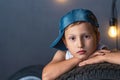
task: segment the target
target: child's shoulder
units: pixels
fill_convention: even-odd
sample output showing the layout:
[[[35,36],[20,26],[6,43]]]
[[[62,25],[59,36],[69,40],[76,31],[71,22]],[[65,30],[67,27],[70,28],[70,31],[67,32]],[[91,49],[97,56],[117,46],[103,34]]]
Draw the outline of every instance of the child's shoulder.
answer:
[[[60,56],[65,56],[66,52],[67,51],[57,50],[57,53],[56,51],[55,55]]]

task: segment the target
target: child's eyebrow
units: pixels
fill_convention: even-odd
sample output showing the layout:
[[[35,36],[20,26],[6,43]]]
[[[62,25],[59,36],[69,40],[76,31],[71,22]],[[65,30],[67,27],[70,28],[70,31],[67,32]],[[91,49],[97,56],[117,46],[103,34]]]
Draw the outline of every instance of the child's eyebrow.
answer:
[[[68,36],[74,36],[76,34],[68,34]]]
[[[84,35],[88,34],[86,35],[90,34],[89,35],[95,34],[91,32],[87,32],[82,34]]]

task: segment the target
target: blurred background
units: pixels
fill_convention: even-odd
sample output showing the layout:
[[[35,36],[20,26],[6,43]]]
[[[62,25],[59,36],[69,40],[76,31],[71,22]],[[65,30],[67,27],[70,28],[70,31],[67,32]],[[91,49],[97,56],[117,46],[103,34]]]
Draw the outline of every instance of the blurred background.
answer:
[[[44,65],[48,63],[52,58],[54,54],[56,51],[56,49],[50,48],[49,45],[54,41],[58,34],[58,27],[60,18],[69,11],[73,9],[82,8],[90,9],[96,16],[98,20],[100,27],[99,29],[101,33],[101,42],[108,46],[109,46],[110,50],[116,48],[116,42],[115,38],[110,38],[108,35],[109,22],[111,15],[111,10],[112,0],[0,0],[0,80],[5,80],[17,71],[22,68],[27,66],[39,64]],[[116,5],[118,13],[118,27],[120,27],[120,0],[116,1]],[[120,45],[120,42],[118,42],[118,45]],[[118,41],[120,40],[118,37]]]

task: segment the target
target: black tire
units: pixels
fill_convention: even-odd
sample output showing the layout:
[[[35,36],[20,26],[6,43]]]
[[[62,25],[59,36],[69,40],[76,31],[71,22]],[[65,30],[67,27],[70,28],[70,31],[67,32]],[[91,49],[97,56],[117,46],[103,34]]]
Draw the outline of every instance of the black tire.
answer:
[[[34,66],[29,66],[22,69],[18,71],[9,78],[8,80],[42,80],[41,77],[42,79],[41,75],[42,77],[42,72],[43,66],[41,65],[32,65]]]
[[[88,65],[81,67],[77,67],[66,73],[60,76],[57,80],[120,80],[120,65],[113,64],[107,63],[101,63],[99,64]]]

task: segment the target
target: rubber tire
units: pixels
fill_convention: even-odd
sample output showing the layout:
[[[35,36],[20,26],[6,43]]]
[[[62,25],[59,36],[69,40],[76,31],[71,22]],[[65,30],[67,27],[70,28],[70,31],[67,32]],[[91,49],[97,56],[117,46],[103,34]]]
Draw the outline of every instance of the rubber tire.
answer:
[[[29,66],[22,69],[18,71],[9,78],[8,80],[42,80],[42,76],[41,78],[42,74],[42,72],[43,66],[41,65],[32,65],[34,66]]]
[[[55,80],[120,80],[120,65],[113,64],[107,63],[101,63],[97,64],[88,65],[81,67],[77,67],[66,73],[62,75],[57,79]]]

